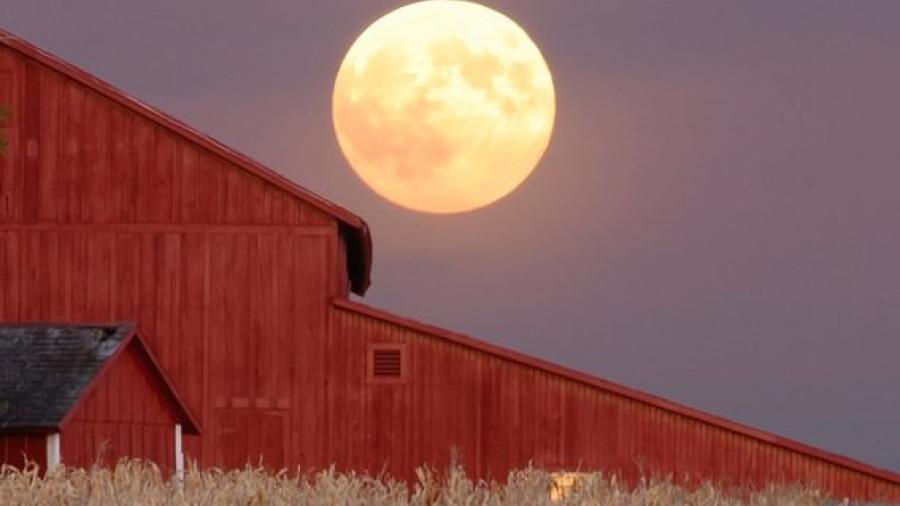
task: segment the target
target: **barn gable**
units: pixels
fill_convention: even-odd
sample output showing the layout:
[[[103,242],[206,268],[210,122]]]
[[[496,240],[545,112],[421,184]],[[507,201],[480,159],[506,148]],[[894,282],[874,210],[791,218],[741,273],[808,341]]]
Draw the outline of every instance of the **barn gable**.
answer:
[[[371,241],[366,223],[361,218],[299,186],[249,158],[124,93],[114,87],[0,29],[0,105],[10,108],[13,117],[1,127],[10,142],[7,154],[0,158],[0,222],[25,224],[46,223],[134,223],[259,225],[336,228],[346,256],[345,273],[354,292],[363,294],[368,286],[371,261]]]
[[[92,398],[95,390],[106,381],[110,371],[118,371],[120,376],[123,369],[117,362],[129,363],[132,375],[151,382],[149,386],[159,393],[159,407],[173,413],[172,418],[183,425],[187,433],[198,434],[199,426],[181,400],[154,359],[130,325],[105,326],[31,325],[0,325],[0,402],[0,432],[46,432],[62,430],[74,416],[84,412],[84,402]],[[116,377],[113,382],[119,383],[126,378]]]

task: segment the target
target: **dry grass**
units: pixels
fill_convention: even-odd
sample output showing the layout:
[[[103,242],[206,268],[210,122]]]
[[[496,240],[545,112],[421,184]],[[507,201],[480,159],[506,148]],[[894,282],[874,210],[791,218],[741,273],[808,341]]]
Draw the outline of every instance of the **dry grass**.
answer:
[[[417,506],[434,505],[551,505],[548,492],[553,480],[549,473],[531,468],[510,473],[507,482],[502,484],[473,481],[460,469],[453,468],[441,477],[426,469],[419,469],[417,482],[411,485],[394,480],[328,470],[313,474],[291,475],[287,473],[270,474],[260,469],[248,468],[231,472],[187,470],[182,482],[165,479],[154,465],[136,461],[123,461],[113,469],[61,469],[42,478],[34,467],[21,471],[7,466],[0,471],[0,502],[4,505],[237,505],[413,505]],[[727,493],[708,484],[689,491],[668,480],[645,480],[631,491],[615,477],[597,473],[580,475],[575,487],[557,504],[578,505],[704,505],[809,505],[836,504],[818,491],[794,487],[773,487],[753,493]]]

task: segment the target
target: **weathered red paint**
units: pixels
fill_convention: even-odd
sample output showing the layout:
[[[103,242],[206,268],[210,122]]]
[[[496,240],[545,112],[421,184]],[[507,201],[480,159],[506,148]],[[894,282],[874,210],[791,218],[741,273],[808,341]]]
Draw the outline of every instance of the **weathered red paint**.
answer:
[[[335,371],[327,398],[331,412],[343,415],[329,417],[329,440],[348,442],[338,446],[335,460],[340,468],[394,469],[407,470],[424,460],[435,466],[447,462],[446,448],[456,447],[468,471],[477,476],[502,479],[508,470],[532,464],[551,469],[601,469],[619,472],[631,482],[643,474],[668,475],[695,483],[705,478],[736,485],[802,480],[842,496],[898,500],[900,477],[893,473],[550,363],[340,298],[333,300],[329,369]],[[389,388],[370,388],[358,364],[366,359],[366,346],[373,343],[396,343],[408,346],[410,379],[405,385]]]
[[[182,410],[177,394],[168,384],[167,378],[157,372],[152,355],[147,352],[139,338],[135,336],[116,356],[108,360],[108,368],[98,373],[98,377],[84,397],[62,422],[60,431],[62,463],[70,466],[85,467],[95,464],[111,464],[124,457],[145,459],[156,463],[162,470],[171,472],[175,467],[174,424],[188,421],[183,431],[196,434],[198,430],[191,414]]]
[[[27,459],[46,469],[47,451],[46,436],[54,432],[60,434],[60,455],[63,464],[76,467],[89,467],[95,464],[111,464],[122,458],[141,458],[153,462],[168,473],[175,469],[174,433],[176,424],[182,423],[184,434],[199,434],[199,426],[140,337],[133,331],[103,366],[76,404],[55,429],[22,430],[18,433],[0,433],[0,463],[22,468]]]
[[[186,439],[186,451],[204,466],[236,466],[261,459],[270,466],[323,467],[335,463],[342,468],[382,470],[408,478],[414,465],[446,463],[451,447],[459,448],[463,464],[476,476],[499,478],[530,461],[546,467],[618,470],[632,480],[640,470],[755,484],[781,479],[813,481],[840,496],[900,499],[900,476],[564,368],[348,301],[349,291],[363,292],[368,279],[371,245],[363,220],[309,193],[263,167],[20,40],[4,34],[0,39],[0,101],[12,103],[14,118],[6,128],[11,150],[0,166],[0,320],[134,321],[203,428],[203,436]],[[367,349],[378,343],[402,343],[409,369],[402,381],[367,381]]]

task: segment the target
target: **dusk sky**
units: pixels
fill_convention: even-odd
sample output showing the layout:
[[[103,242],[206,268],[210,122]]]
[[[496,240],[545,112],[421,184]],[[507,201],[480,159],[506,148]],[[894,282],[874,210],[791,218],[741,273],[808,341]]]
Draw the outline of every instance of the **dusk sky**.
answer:
[[[540,48],[553,74],[557,105],[556,123],[549,149],[534,173],[511,195],[482,210],[452,215],[421,214],[395,206],[370,191],[347,165],[335,138],[331,115],[332,87],[344,53],[367,25],[403,2],[156,0],[152,2],[2,0],[0,26],[77,65],[229,145],[367,219],[375,238],[373,282],[366,303],[536,356],[895,471],[900,471],[900,55],[900,2],[895,0],[837,1],[746,1],[516,0],[483,2],[519,22]]]

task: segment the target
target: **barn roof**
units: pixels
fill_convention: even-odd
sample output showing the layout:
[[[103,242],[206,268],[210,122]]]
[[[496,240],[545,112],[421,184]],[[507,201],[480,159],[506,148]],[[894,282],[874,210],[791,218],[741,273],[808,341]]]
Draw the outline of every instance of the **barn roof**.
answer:
[[[24,431],[61,429],[70,414],[101,376],[106,366],[130,344],[137,344],[153,370],[158,374],[164,394],[171,400],[187,432],[196,433],[198,426],[130,324],[78,326],[45,324],[11,324],[0,326],[0,431]]]
[[[131,96],[108,83],[6,31],[0,29],[0,44],[10,48],[37,62],[46,66],[87,87],[126,108],[206,149],[225,160],[251,173],[336,219],[340,224],[341,235],[347,246],[347,270],[352,291],[363,296],[371,283],[372,241],[368,226],[363,219],[350,211],[302,187],[271,169],[159,110]]]

